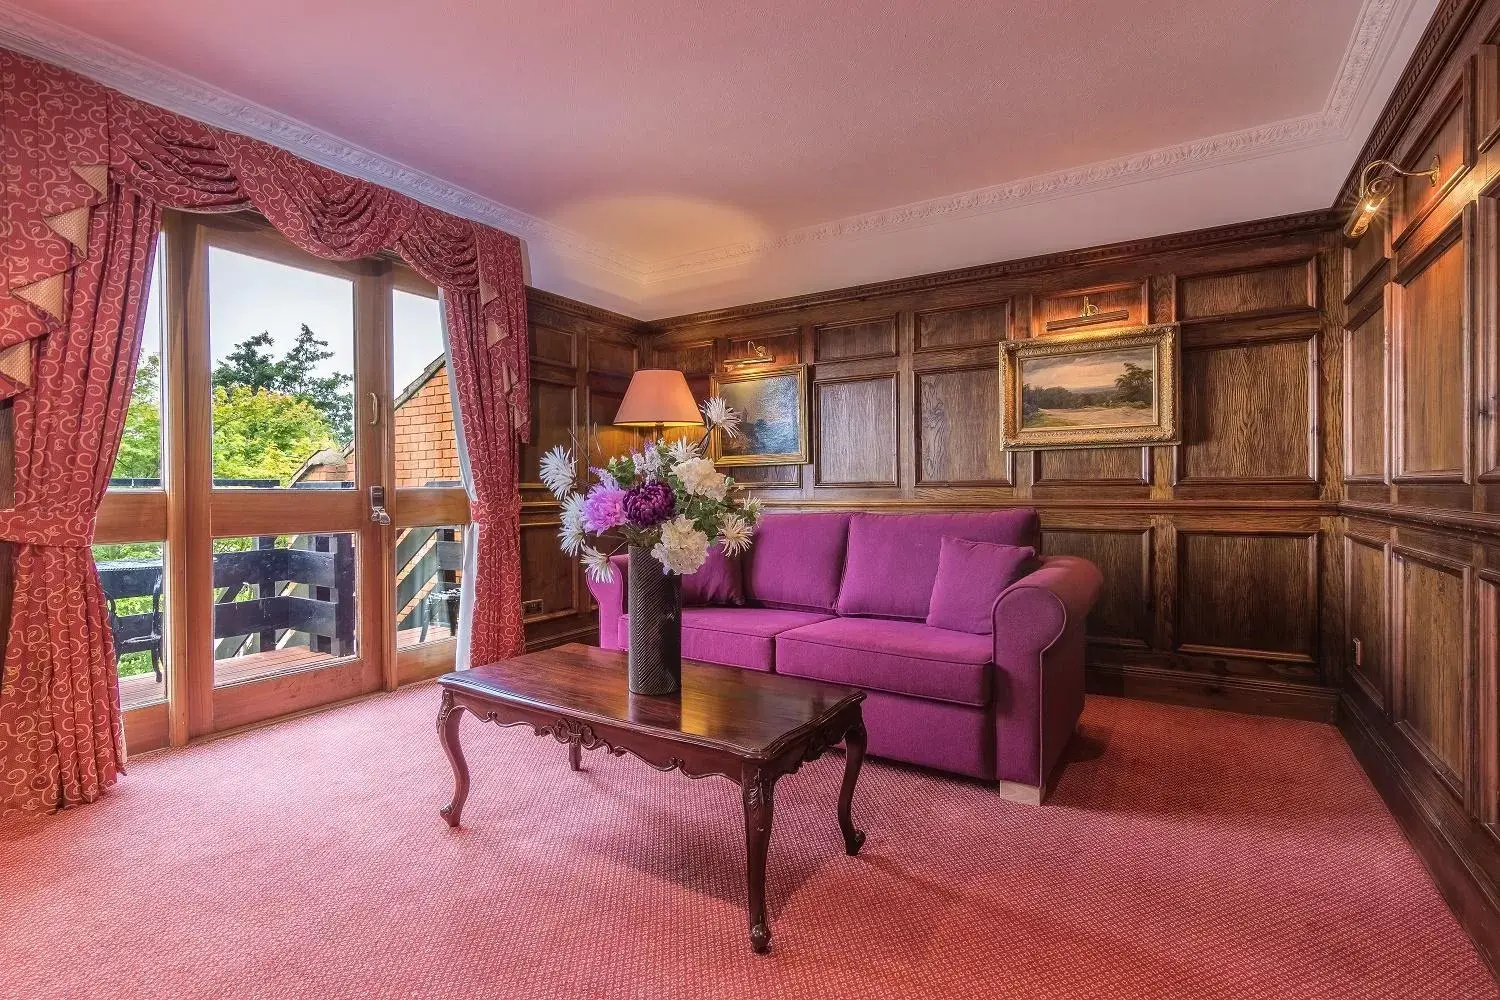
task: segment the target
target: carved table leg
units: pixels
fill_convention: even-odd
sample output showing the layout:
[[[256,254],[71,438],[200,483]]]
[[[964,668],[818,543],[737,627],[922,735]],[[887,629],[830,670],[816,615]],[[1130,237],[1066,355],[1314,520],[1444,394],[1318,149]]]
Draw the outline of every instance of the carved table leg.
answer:
[[[437,723],[439,737],[452,768],[455,782],[453,796],[449,804],[440,809],[440,813],[451,828],[459,825],[461,812],[469,790],[470,774],[458,738],[459,723],[464,710],[462,706],[455,704],[451,691],[444,691]]]
[[[846,847],[846,852],[851,856],[857,855],[865,840],[865,833],[855,828],[852,821],[852,799],[866,750],[867,732],[861,720],[856,722],[845,734],[846,764],[838,805],[838,816]]]
[[[582,746],[580,738],[574,737],[569,744],[569,759],[570,769],[576,772],[581,770],[581,758]]]
[[[746,832],[748,896],[748,918],[752,948],[755,952],[763,954],[769,950],[771,934],[766,915],[765,898],[766,863],[774,810],[773,795],[775,778],[758,769],[747,768],[741,780]]]

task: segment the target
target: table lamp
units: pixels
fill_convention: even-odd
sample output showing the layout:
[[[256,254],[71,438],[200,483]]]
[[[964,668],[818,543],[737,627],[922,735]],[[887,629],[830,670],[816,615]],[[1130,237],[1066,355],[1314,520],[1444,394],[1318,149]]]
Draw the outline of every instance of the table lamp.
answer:
[[[703,426],[703,421],[683,373],[677,370],[663,369],[642,369],[634,373],[613,422],[617,427],[653,428],[653,434],[659,437],[663,428],[672,427]]]

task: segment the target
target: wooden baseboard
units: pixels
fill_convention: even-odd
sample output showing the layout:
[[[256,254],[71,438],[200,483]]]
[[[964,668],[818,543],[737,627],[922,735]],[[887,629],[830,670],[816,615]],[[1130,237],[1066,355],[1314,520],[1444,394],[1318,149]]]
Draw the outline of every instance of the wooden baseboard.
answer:
[[[1338,709],[1338,693],[1331,688],[1255,678],[1242,678],[1127,664],[1089,664],[1086,673],[1087,690],[1091,693],[1127,697],[1175,704],[1330,723],[1335,721]]]
[[[1348,691],[1342,693],[1338,724],[1354,754],[1432,876],[1444,900],[1475,943],[1478,953],[1500,980],[1500,844],[1464,811],[1433,772],[1401,750],[1403,739],[1393,726]]]

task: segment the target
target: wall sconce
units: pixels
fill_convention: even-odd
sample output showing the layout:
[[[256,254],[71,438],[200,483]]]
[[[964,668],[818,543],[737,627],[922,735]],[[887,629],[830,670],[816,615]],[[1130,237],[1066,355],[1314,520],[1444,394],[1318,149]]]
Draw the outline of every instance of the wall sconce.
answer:
[[[746,348],[749,353],[743,357],[727,359],[721,364],[725,371],[735,371],[756,366],[774,364],[775,360],[770,351],[763,345],[758,345],[752,340],[747,343]]]
[[[1364,234],[1375,216],[1385,204],[1394,186],[1394,176],[1427,176],[1435,188],[1441,175],[1439,157],[1435,154],[1428,170],[1410,171],[1404,170],[1391,161],[1383,159],[1373,161],[1367,165],[1361,173],[1356,206],[1344,229],[1345,235],[1350,239],[1357,239]],[[1388,172],[1371,177],[1382,168]]]

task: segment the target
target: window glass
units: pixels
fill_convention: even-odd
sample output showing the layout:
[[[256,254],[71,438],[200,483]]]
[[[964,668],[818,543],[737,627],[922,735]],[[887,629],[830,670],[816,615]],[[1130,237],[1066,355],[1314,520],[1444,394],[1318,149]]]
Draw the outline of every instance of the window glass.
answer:
[[[161,488],[161,446],[162,412],[161,408],[162,362],[165,323],[164,298],[164,242],[159,237],[148,287],[137,372],[119,452],[116,457],[110,484],[111,489],[148,488]]]
[[[215,686],[219,686],[312,667],[357,654],[356,558],[355,537],[351,532],[214,539],[213,548]]]
[[[457,634],[459,592],[462,576],[462,547],[465,525],[409,528],[398,531],[396,546],[396,626],[398,647],[407,647],[449,638]]]
[[[354,282],[350,279],[296,267],[212,246],[209,251],[209,316],[212,359],[213,427],[213,477],[217,487],[353,489]]]
[[[461,486],[461,477],[447,372],[445,367],[442,323],[438,300],[397,289],[393,293],[393,336],[395,465],[397,487]]]
[[[165,680],[166,648],[164,640],[164,605],[162,601],[163,567],[163,542],[139,542],[124,544],[94,545],[93,555],[104,594],[116,654],[122,709],[127,710],[166,700]]]

